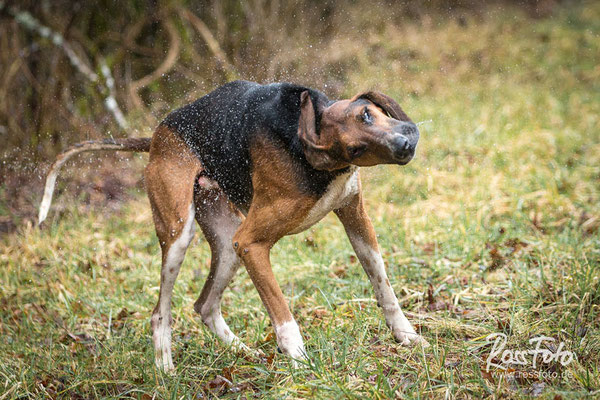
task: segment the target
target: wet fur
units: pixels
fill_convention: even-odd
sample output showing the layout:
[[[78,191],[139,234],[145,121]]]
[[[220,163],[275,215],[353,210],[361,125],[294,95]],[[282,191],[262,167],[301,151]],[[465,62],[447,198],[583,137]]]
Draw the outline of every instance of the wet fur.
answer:
[[[244,210],[248,209],[253,195],[252,178],[253,164],[250,151],[258,141],[266,140],[283,149],[288,153],[297,175],[296,183],[303,193],[317,197],[323,194],[332,180],[344,170],[332,172],[315,170],[307,161],[297,133],[300,114],[300,94],[304,91],[309,91],[316,115],[320,116],[319,107],[330,102],[324,94],[316,90],[288,83],[276,83],[264,85],[246,81],[234,81],[223,86],[194,102],[171,113],[161,124],[176,132],[200,159],[208,177],[215,180],[234,204]]]
[[[156,365],[167,372],[174,369],[171,350],[171,299],[174,285],[187,249],[194,235],[196,219],[211,248],[211,269],[201,293],[194,305],[207,327],[222,340],[238,349],[250,351],[229,328],[221,313],[221,298],[239,266],[243,263],[259,294],[273,324],[279,348],[295,362],[306,358],[302,336],[272,271],[270,260],[270,249],[283,236],[301,232],[333,210],[344,226],[351,243],[374,288],[376,297],[394,337],[403,344],[426,343],[415,331],[402,312],[388,279],[372,225],[363,205],[358,167],[389,163],[405,164],[413,156],[419,132],[394,100],[378,92],[367,92],[352,99],[332,102],[319,91],[287,83],[264,85],[243,81],[235,81],[223,86],[194,102],[171,113],[157,128],[152,139],[124,139],[109,143],[89,142],[80,147],[74,146],[61,155],[50,172],[40,213],[44,217],[50,205],[54,183],[59,168],[71,155],[82,151],[97,150],[149,151],[150,157],[144,172],[146,186],[162,254],[161,281],[158,301],[151,318]],[[368,151],[353,154],[349,149],[361,143]],[[360,119],[369,107],[372,121]]]

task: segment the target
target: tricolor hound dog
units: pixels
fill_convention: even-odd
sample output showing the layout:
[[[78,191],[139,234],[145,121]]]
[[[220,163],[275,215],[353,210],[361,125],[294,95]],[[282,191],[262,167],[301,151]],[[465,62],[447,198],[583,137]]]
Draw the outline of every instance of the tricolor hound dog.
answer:
[[[261,84],[245,81],[236,81],[224,85],[196,101],[169,114],[156,130],[152,138],[84,142],[71,148],[60,155],[49,172],[39,218],[40,224],[47,215],[58,170],[72,154],[93,150],[149,151],[149,162],[144,175],[156,230],[162,252],[162,267],[159,299],[151,318],[156,365],[165,370],[173,370],[171,350],[171,295],[187,248],[193,238],[197,221],[212,251],[211,265],[207,280],[194,307],[208,328],[224,342],[247,350],[222,317],[220,304],[223,293],[242,262],[245,266],[272,321],[280,350],[297,361],[307,358],[302,336],[272,271],[269,250],[283,236],[300,232],[310,227],[332,210],[338,216],[361,263],[373,286],[376,298],[395,339],[404,345],[428,344],[414,329],[403,313],[388,279],[373,227],[363,205],[358,167],[382,164],[405,165],[413,158],[419,137],[419,130],[393,99],[379,92],[365,92],[346,100],[331,101],[319,91],[289,83]]]

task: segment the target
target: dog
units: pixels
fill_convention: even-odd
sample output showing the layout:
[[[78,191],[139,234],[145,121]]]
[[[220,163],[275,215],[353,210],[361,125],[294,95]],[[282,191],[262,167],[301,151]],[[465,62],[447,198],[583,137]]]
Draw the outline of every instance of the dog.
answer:
[[[208,277],[194,307],[207,327],[224,342],[240,349],[249,350],[230,329],[222,316],[220,305],[223,293],[241,264],[245,266],[271,319],[280,351],[296,361],[307,358],[301,333],[272,271],[269,251],[281,237],[304,231],[333,211],[342,223],[352,246],[373,286],[376,298],[394,338],[403,345],[429,345],[415,330],[403,313],[387,276],[374,229],[363,204],[358,168],[384,164],[406,165],[413,157],[420,137],[417,127],[393,99],[379,92],[369,91],[344,100],[332,101],[319,91],[291,83],[260,84],[246,81],[234,81],[224,85],[192,103],[170,113],[156,129],[152,138],[124,139],[83,142],[62,153],[50,169],[39,217],[40,224],[46,218],[59,168],[76,153],[94,150],[147,151],[150,159],[143,173],[162,254],[162,263],[159,299],[151,318],[151,323],[156,366],[166,371],[174,370],[171,349],[171,295],[186,251],[194,235],[196,220],[210,246],[212,257]]]

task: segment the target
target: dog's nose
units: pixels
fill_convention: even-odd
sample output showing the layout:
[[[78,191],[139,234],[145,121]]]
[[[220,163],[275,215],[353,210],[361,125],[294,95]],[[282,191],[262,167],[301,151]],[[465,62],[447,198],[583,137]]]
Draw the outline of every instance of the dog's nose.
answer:
[[[402,134],[396,136],[393,140],[392,144],[396,158],[402,159],[410,155],[411,151],[411,147],[408,138]]]
[[[399,135],[394,138],[394,151],[397,153],[405,151],[410,147],[410,143],[409,145],[408,140],[405,135]]]
[[[406,122],[402,121],[395,129],[395,135],[391,141],[394,157],[401,165],[403,165],[410,161],[414,155],[415,150],[419,139],[419,132],[417,126],[411,122]]]

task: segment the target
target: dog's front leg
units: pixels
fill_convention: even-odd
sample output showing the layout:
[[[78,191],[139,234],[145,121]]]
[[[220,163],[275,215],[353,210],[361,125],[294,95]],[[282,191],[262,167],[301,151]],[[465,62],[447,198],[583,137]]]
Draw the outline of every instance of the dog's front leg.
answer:
[[[304,217],[314,202],[314,200],[303,198],[299,195],[294,198],[275,198],[261,194],[262,190],[256,190],[254,200],[246,218],[235,234],[233,240],[233,247],[244,264],[270,316],[276,335],[279,348],[283,353],[295,359],[302,360],[306,358],[302,337],[298,326],[290,310],[273,273],[270,260],[270,251],[273,245],[281,238],[293,230]],[[268,188],[278,188],[273,184]]]
[[[273,274],[269,257],[271,245],[266,242],[261,242],[251,238],[242,228],[234,238],[234,247],[238,248],[238,253],[243,261],[251,278],[270,317],[276,334],[278,346],[283,353],[295,359],[305,360],[305,353],[303,341],[299,328],[289,309],[283,294]]]
[[[427,346],[427,342],[416,332],[402,311],[386,273],[384,263],[378,247],[375,231],[369,218],[364,209],[361,192],[359,192],[347,206],[334,211],[344,226],[352,246],[370,280],[374,290],[378,304],[383,310],[386,322],[396,340],[403,345],[421,344]]]

